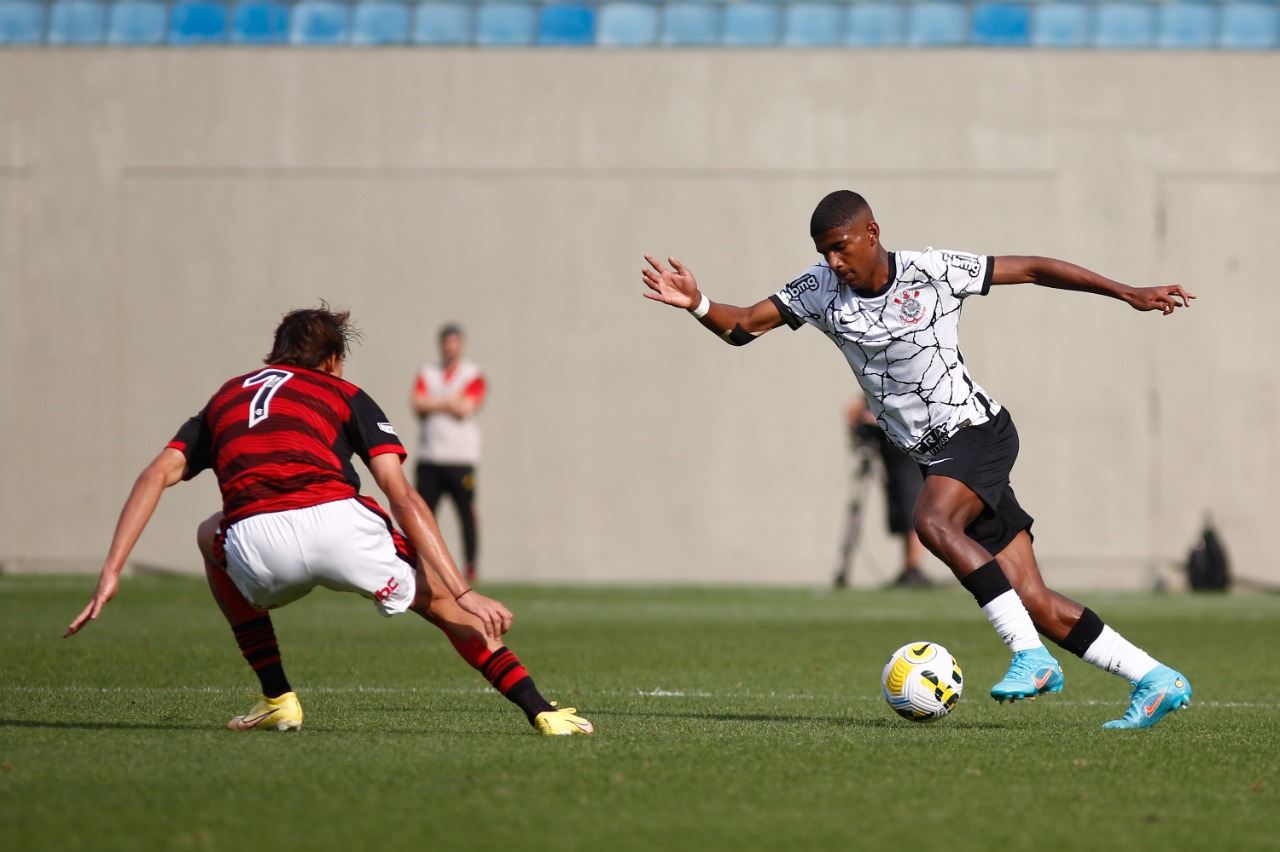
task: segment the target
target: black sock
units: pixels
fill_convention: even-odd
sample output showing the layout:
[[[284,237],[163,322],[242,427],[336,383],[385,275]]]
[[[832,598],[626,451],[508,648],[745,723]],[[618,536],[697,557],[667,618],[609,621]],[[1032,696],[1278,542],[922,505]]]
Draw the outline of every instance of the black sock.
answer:
[[[960,580],[965,589],[973,595],[979,607],[983,607],[1002,594],[1013,589],[996,560],[993,559]]]
[[[555,707],[541,695],[531,677],[527,677],[516,683],[506,694],[506,697],[524,711],[530,723],[533,724],[537,715],[543,712],[554,711]]]
[[[1080,617],[1067,636],[1056,643],[1063,649],[1083,659],[1084,655],[1088,649],[1101,634],[1105,625],[1098,615],[1085,606]]]
[[[269,698],[276,698],[293,690],[285,674],[282,663],[278,661],[255,670],[260,682],[263,694]]]

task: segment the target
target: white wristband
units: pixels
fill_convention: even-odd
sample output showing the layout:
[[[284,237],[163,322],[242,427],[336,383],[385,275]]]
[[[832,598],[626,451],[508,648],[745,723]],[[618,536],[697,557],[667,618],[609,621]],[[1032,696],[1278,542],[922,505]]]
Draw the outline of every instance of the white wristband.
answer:
[[[705,294],[701,294],[701,302],[695,307],[688,310],[695,318],[700,320],[708,314],[711,306],[711,302]]]

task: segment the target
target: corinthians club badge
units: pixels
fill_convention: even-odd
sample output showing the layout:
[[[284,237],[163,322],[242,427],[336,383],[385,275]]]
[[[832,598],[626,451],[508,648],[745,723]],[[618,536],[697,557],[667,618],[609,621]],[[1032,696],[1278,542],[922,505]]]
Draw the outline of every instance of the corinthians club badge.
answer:
[[[916,324],[924,317],[924,306],[918,299],[920,290],[905,292],[893,300],[895,304],[900,306],[899,319],[906,324]]]

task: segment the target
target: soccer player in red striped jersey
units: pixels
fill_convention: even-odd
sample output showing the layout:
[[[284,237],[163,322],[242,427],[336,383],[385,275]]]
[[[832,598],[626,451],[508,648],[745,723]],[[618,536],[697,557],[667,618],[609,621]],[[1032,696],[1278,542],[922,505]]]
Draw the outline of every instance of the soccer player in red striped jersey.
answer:
[[[228,728],[292,730],[302,727],[303,710],[286,677],[269,611],[299,598],[317,586],[358,593],[372,600],[383,616],[413,611],[439,627],[464,659],[523,711],[537,731],[549,735],[592,733],[594,727],[571,708],[557,709],[542,697],[521,661],[501,642],[514,617],[504,605],[473,590],[457,569],[429,509],[403,475],[404,447],[380,407],[363,391],[341,377],[353,331],[347,312],[333,312],[326,307],[289,312],[278,326],[266,367],[227,381],[139,476],[122,510],[95,594],[64,634],[70,637],[98,615],[117,590],[119,574],[166,488],[212,468],[223,496],[223,509],[199,526],[198,539],[210,587],[262,689],[262,697],[247,714],[233,718]],[[387,498],[399,531],[375,501],[359,494],[359,479],[350,461],[358,453]]]

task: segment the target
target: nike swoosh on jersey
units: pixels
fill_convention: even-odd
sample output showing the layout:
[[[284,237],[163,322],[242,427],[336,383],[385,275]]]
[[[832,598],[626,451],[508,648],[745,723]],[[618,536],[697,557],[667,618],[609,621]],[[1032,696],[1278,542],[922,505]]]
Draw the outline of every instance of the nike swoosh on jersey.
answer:
[[[940,463],[953,460],[953,457],[941,458],[943,459],[931,460],[926,463],[931,466]]]

